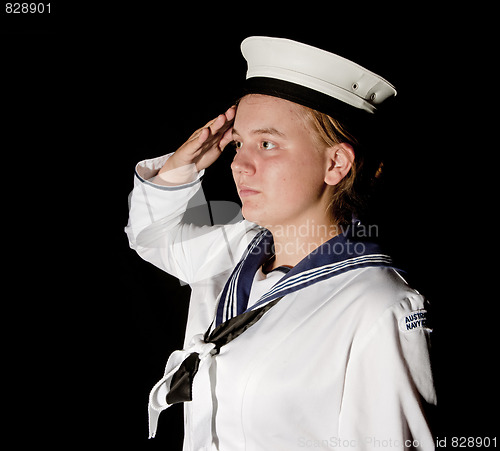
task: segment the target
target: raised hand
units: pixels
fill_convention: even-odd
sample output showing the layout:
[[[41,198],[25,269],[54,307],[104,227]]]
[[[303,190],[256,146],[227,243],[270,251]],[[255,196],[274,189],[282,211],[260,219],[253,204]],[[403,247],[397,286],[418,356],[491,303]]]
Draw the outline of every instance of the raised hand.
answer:
[[[159,174],[188,165],[195,164],[198,172],[210,166],[221,154],[226,145],[232,141],[232,126],[236,112],[236,107],[231,107],[225,113],[210,121],[203,127],[195,131],[191,136],[167,161],[159,172]]]

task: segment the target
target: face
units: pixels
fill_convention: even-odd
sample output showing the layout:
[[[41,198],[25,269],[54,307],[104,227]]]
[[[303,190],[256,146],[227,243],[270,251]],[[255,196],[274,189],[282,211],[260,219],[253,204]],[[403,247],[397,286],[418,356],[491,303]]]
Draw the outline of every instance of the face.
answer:
[[[242,205],[243,216],[248,220],[268,228],[290,224],[299,224],[307,218],[311,220],[320,215],[324,215],[329,201],[328,186],[325,182],[325,171],[328,165],[326,149],[319,148],[305,120],[300,114],[301,106],[288,101],[264,95],[249,95],[240,100],[233,127],[233,138],[236,144],[236,153],[231,167]]]

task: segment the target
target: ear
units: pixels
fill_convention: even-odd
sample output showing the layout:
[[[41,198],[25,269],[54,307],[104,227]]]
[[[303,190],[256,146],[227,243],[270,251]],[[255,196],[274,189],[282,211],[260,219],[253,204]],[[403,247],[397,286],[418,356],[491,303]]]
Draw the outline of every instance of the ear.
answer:
[[[353,147],[347,143],[339,143],[327,149],[327,170],[325,174],[325,183],[329,185],[337,185],[349,172],[355,159],[355,155]]]

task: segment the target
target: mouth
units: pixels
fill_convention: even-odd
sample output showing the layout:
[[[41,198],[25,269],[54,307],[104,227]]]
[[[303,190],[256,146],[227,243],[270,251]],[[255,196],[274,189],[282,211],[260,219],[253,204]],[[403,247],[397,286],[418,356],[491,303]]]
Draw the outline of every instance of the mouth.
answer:
[[[238,190],[238,191],[240,198],[246,197],[258,194],[261,192],[250,187],[243,185],[241,185]]]

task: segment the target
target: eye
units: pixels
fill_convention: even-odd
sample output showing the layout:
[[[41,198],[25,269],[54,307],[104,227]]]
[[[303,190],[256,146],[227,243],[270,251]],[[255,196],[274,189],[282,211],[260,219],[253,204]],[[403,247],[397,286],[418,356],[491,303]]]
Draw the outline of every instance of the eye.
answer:
[[[271,150],[275,148],[277,146],[273,143],[268,141],[264,141],[261,143],[263,148],[266,150]]]
[[[243,145],[242,142],[236,141],[234,141],[234,144],[237,150],[242,148]]]

